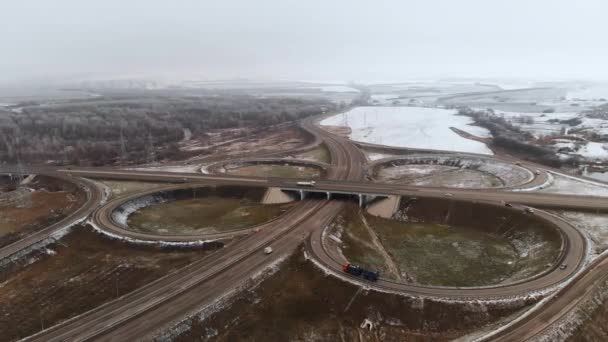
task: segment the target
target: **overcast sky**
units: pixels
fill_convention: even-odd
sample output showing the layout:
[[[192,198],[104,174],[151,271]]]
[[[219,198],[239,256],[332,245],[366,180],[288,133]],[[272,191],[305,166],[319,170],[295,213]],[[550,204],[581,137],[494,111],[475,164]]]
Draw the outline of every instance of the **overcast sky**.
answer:
[[[608,19],[608,0],[397,0],[393,1],[323,0],[220,0],[138,1],[116,0],[91,1],[75,0],[0,0],[0,80],[96,75],[103,77],[130,76],[173,76],[189,79],[223,79],[240,77],[259,79],[334,80],[381,81],[418,78],[503,76],[561,78],[608,78]]]

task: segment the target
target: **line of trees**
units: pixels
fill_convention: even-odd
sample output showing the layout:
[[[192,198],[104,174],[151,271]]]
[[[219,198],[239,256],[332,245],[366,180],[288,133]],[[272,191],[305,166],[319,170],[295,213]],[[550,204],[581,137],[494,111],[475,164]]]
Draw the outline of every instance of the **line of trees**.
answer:
[[[527,155],[532,160],[553,167],[560,167],[566,164],[576,165],[578,161],[572,158],[568,160],[560,159],[553,150],[529,142],[534,138],[530,133],[522,130],[518,127],[513,125],[502,117],[496,116],[492,109],[484,110],[474,110],[467,107],[465,108],[460,108],[458,114],[468,116],[472,118],[476,125],[486,128],[490,131],[493,137],[492,144],[503,149]]]
[[[179,151],[177,143],[183,139],[186,128],[196,137],[204,137],[209,130],[240,127],[259,128],[307,117],[333,108],[333,104],[321,99],[283,98],[259,98],[233,95],[229,96],[182,97],[138,97],[117,99],[113,98],[99,98],[89,101],[67,102],[52,104],[35,104],[21,107],[20,111],[0,110],[0,162],[45,163],[92,165],[106,165],[120,162],[139,163],[148,161],[152,158],[162,159],[176,155]]]

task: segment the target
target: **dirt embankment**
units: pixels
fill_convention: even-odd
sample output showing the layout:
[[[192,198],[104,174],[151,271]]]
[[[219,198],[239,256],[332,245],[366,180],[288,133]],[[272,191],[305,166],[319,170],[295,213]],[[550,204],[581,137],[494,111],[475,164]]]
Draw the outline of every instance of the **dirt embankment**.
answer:
[[[439,223],[454,226],[464,226],[478,229],[487,232],[493,232],[497,233],[505,229],[505,225],[501,223],[503,216],[518,224],[536,225],[546,230],[547,237],[552,237],[556,239],[561,239],[560,234],[552,224],[537,216],[525,214],[522,210],[482,203],[478,203],[439,198],[418,198],[413,201],[405,197],[400,204],[399,212],[395,218],[400,219],[418,222]]]
[[[74,231],[59,241],[22,259],[22,264],[10,264],[0,272],[0,328],[2,341],[11,341],[28,336],[50,326],[91,309],[149,283],[175,269],[183,266],[210,253],[210,250],[194,249],[181,250],[147,246],[138,246],[105,238],[86,227],[77,226]]]
[[[58,178],[43,176],[38,176],[27,185],[27,189],[14,191],[15,196],[0,203],[0,247],[8,245],[34,232],[61,220],[79,208],[86,199],[86,193],[76,185]]]
[[[465,304],[406,298],[401,296],[368,291],[325,275],[298,253],[285,262],[277,273],[263,281],[257,288],[242,292],[229,307],[209,316],[203,322],[198,316],[176,329],[182,332],[171,334],[174,342],[189,341],[406,341],[447,341],[461,336],[515,312],[530,303],[520,303],[516,305],[472,303]],[[360,327],[367,318],[372,324],[372,329]]]

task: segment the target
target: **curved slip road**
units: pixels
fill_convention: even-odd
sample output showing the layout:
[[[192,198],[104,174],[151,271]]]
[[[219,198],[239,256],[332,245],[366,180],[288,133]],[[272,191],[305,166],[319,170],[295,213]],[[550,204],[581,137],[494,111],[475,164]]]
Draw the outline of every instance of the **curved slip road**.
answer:
[[[116,300],[33,336],[31,340],[46,341],[77,340],[133,340],[151,336],[155,332],[216,301],[218,297],[246,282],[251,276],[284,254],[293,251],[311,231],[318,235],[322,227],[329,223],[343,207],[339,201],[304,201],[299,206],[255,234],[251,234],[236,243],[229,248],[213,254]],[[332,165],[328,173],[330,180],[317,182],[316,190],[349,191],[372,194],[398,194],[406,196],[428,196],[443,197],[448,190],[457,199],[472,201],[484,201],[496,203],[502,200],[536,206],[563,207],[593,210],[597,209],[608,210],[608,201],[601,198],[586,198],[579,196],[559,196],[547,194],[529,194],[494,191],[486,192],[441,188],[426,188],[399,186],[392,184],[372,184],[363,182],[365,157],[348,139],[336,137],[316,127],[314,120],[305,120],[302,124],[305,128],[315,130],[327,146],[332,158]],[[267,179],[251,177],[211,176],[196,174],[184,174],[95,169],[91,170],[62,170],[73,175],[90,177],[177,182],[197,182],[257,186],[273,186],[297,188],[294,179]],[[577,252],[584,253],[584,247],[569,243],[565,248],[570,252],[563,257],[577,259]],[[259,251],[270,243],[275,251],[272,256],[265,256]],[[518,288],[511,288],[510,293],[517,293],[525,287],[525,283]],[[554,280],[544,277],[543,283],[549,286]],[[459,293],[452,293],[457,297],[468,297]],[[418,289],[407,289],[407,291],[425,291]],[[483,296],[494,296],[491,292]]]
[[[252,233],[264,228],[277,219],[249,227],[221,232],[215,233],[191,234],[156,234],[149,232],[141,232],[130,229],[116,222],[113,217],[113,212],[126,203],[135,199],[159,193],[172,191],[182,189],[186,189],[222,186],[221,182],[208,185],[201,183],[187,183],[185,184],[173,185],[152,189],[121,197],[112,200],[95,211],[92,217],[92,222],[100,229],[114,236],[136,240],[142,242],[149,242],[153,243],[168,242],[172,243],[183,242],[200,242],[234,238],[235,237]],[[291,211],[298,208],[292,208]]]
[[[516,282],[482,287],[468,287],[462,288],[419,285],[401,283],[381,278],[376,282],[368,282],[359,277],[355,277],[343,272],[342,268],[344,261],[335,251],[328,249],[324,240],[326,227],[321,227],[313,232],[307,242],[307,249],[312,257],[314,259],[337,276],[347,278],[352,282],[363,284],[367,287],[381,290],[422,296],[448,298],[477,299],[495,299],[525,295],[530,292],[543,290],[556,285],[573,276],[580,268],[584,262],[586,246],[586,240],[578,230],[565,221],[553,215],[538,210],[535,214],[552,223],[561,233],[563,237],[562,253],[550,269],[536,276]],[[569,266],[565,270],[561,270],[558,266],[563,263]]]
[[[531,314],[526,316],[519,320],[512,326],[507,329],[489,335],[480,340],[489,341],[504,341],[515,342],[532,340],[543,335],[554,324],[559,323],[560,319],[564,318],[582,302],[587,299],[591,298],[600,283],[608,279],[608,258],[597,258],[588,268],[586,272],[581,273],[569,284],[552,295],[547,303],[540,309],[534,310]]]
[[[27,339],[37,341],[76,341],[93,339],[103,341],[123,341],[141,339],[199,310],[206,305],[211,304],[228,291],[233,290],[248,280],[254,274],[283,255],[290,253],[302,243],[312,230],[329,223],[341,209],[343,204],[336,201],[312,201],[302,202],[296,207],[261,229],[258,233],[250,234],[230,247],[213,254],[202,260],[172,273],[149,285],[134,291],[114,301],[90,311],[80,316],[41,332]],[[356,148],[344,151],[345,142],[331,137],[326,143],[332,157],[332,163],[327,175],[335,179],[357,179],[362,177],[362,163],[351,168],[351,155],[362,157]],[[275,252],[268,257],[259,251],[271,243]],[[258,185],[268,183],[264,179],[248,179],[249,184]],[[178,182],[186,182],[187,178],[170,178]],[[232,177],[213,178],[230,182]],[[88,176],[94,175],[95,171],[86,171]],[[66,172],[77,174],[74,170],[66,170]],[[108,170],[105,175],[112,174]]]
[[[104,196],[103,191],[96,186],[93,182],[85,179],[69,177],[64,174],[52,173],[44,173],[51,177],[60,178],[65,181],[76,184],[80,188],[84,190],[87,198],[84,204],[78,209],[61,220],[53,224],[35,232],[15,242],[4,247],[0,248],[0,260],[10,257],[27,248],[50,238],[53,234],[59,230],[84,220],[99,206]]]

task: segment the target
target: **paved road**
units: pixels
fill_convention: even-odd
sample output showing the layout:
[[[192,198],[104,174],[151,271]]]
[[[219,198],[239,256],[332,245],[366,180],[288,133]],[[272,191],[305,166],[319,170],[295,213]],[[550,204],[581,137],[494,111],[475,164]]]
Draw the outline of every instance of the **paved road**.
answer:
[[[138,171],[103,169],[75,169],[69,170],[59,170],[77,176],[92,178],[107,178],[125,180],[130,180],[183,183],[199,182],[207,184],[227,184],[247,186],[256,186],[279,187],[297,190],[306,190],[324,192],[338,192],[358,194],[442,197],[450,196],[456,199],[475,201],[503,201],[544,208],[556,208],[593,211],[608,211],[608,198],[601,197],[531,192],[514,192],[510,191],[465,189],[411,186],[394,184],[373,183],[362,181],[326,180],[318,180],[314,188],[300,187],[295,183],[301,179],[285,178],[264,178],[252,177],[204,175],[191,173],[179,173],[148,171]],[[358,170],[354,173],[362,174],[362,171]]]
[[[217,300],[218,296],[243,284],[254,274],[283,255],[291,252],[312,232],[311,243],[319,260],[333,268],[333,259],[323,257],[323,251],[313,245],[318,244],[321,228],[331,221],[344,205],[338,201],[307,200],[302,202],[287,214],[261,228],[260,233],[250,234],[230,247],[213,254],[116,300],[35,335],[32,340],[42,341],[83,340],[131,340],[149,335]],[[332,162],[327,174],[328,180],[319,182],[314,189],[372,194],[395,194],[407,196],[445,197],[448,190],[454,199],[490,202],[496,203],[501,200],[540,207],[563,207],[573,209],[608,210],[608,203],[605,199],[588,197],[472,190],[413,187],[363,182],[366,159],[360,151],[346,139],[332,135],[318,128],[313,119],[303,121],[302,126],[322,139],[331,154]],[[251,186],[275,186],[299,189],[293,179],[265,179],[253,177],[211,176],[196,174],[179,174],[162,172],[120,171],[109,169],[62,170],[66,174],[94,178],[132,179],[181,183],[190,182],[199,182],[207,184],[229,184]],[[537,283],[520,283],[508,288],[489,288],[472,291],[468,289],[457,289],[397,288],[397,290],[418,293],[435,293],[445,291],[446,296],[502,296],[520,293],[527,289],[551,285],[575,271],[573,266],[560,274],[554,271],[545,276],[537,278]],[[574,265],[584,251],[584,243],[577,231],[559,219],[556,223],[568,237],[565,258]],[[262,254],[261,249],[271,243],[276,252],[269,257]],[[391,287],[396,285],[382,281],[379,286]],[[46,168],[31,171],[46,172]]]
[[[207,305],[214,303],[220,295],[235,288],[244,283],[256,272],[283,255],[291,253],[313,230],[330,222],[342,207],[343,203],[336,201],[325,201],[311,200],[302,202],[288,213],[260,228],[258,233],[251,234],[235,244],[200,261],[172,273],[149,285],[64,323],[59,324],[32,337],[33,341],[76,341],[93,339],[103,341],[122,341],[139,339],[159,330]],[[327,176],[333,179],[359,179],[363,177],[362,166],[365,161],[362,154],[345,140],[331,136],[319,129],[319,135],[323,136],[327,135],[325,142],[332,158],[332,163]],[[259,251],[270,243],[276,251],[268,257]],[[248,179],[249,184],[264,185],[264,180]],[[351,162],[359,158],[363,161],[359,165]],[[70,169],[69,173],[83,175]],[[90,176],[95,175],[84,172]]]
[[[386,279],[381,279],[375,283],[366,282],[359,277],[350,276],[342,271],[343,260],[340,255],[327,246],[324,232],[326,227],[320,227],[313,232],[307,242],[307,248],[314,259],[340,277],[349,278],[353,282],[365,283],[367,286],[384,290],[424,296],[452,298],[491,299],[520,296],[530,292],[545,289],[558,284],[574,275],[580,268],[584,261],[586,245],[586,240],[578,230],[565,221],[551,214],[537,210],[536,215],[549,222],[562,232],[564,239],[561,255],[552,266],[544,272],[533,277],[512,283],[481,287],[465,288],[430,286],[424,286],[400,283]],[[558,266],[562,263],[568,265],[565,270],[561,270]],[[514,208],[508,210],[519,210]]]
[[[578,275],[572,283],[556,292],[543,307],[529,315],[518,321],[512,327],[486,337],[484,340],[501,341],[510,341],[515,342],[532,340],[543,335],[552,325],[557,323],[575,308],[581,302],[592,297],[600,284],[608,279],[608,258],[601,258],[595,260],[593,264],[589,266],[588,270]]]
[[[35,232],[7,246],[0,248],[0,260],[8,258],[29,247],[50,238],[56,231],[85,219],[99,206],[103,197],[102,191],[90,181],[83,179],[70,177],[63,174],[50,173],[49,175],[55,177],[60,178],[65,181],[74,183],[86,192],[86,201],[80,208],[63,219],[41,230]]]

